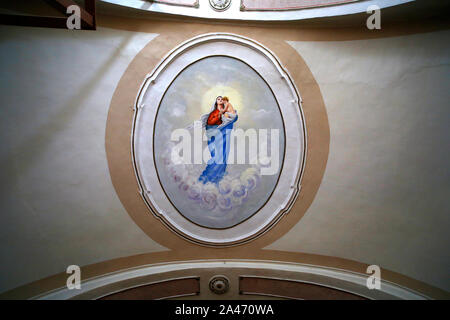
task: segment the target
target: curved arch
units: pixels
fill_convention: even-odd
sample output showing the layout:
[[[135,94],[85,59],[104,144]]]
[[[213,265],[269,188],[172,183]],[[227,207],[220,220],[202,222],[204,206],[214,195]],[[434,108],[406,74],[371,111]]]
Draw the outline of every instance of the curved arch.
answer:
[[[400,299],[417,300],[430,299],[429,297],[417,292],[394,283],[381,279],[381,285],[380,290],[371,290],[366,287],[367,275],[340,269],[322,267],[298,263],[259,261],[261,260],[236,260],[230,259],[212,260],[198,260],[153,264],[121,271],[85,280],[82,285],[80,290],[70,290],[64,287],[33,297],[32,299],[54,300],[77,299],[97,299],[115,293],[143,286],[177,279],[198,278],[200,282],[204,281],[209,282],[211,270],[218,274],[223,274],[229,278],[231,282],[229,298],[239,298],[242,293],[239,289],[243,284],[238,282],[245,278],[259,278],[269,280],[292,282],[299,284],[322,287],[339,291],[368,299]],[[278,291],[278,296],[289,297],[289,291],[282,288]],[[267,290],[260,290],[259,294],[274,296],[274,293]],[[200,284],[200,293],[203,298],[208,298],[209,293],[202,289]]]

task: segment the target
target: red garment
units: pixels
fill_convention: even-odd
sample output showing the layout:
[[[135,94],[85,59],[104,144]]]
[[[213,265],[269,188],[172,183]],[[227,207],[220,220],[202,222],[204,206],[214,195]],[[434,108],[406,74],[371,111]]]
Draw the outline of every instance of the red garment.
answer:
[[[222,124],[221,116],[219,111],[216,107],[216,109],[210,113],[208,118],[207,123],[209,125],[218,125]]]

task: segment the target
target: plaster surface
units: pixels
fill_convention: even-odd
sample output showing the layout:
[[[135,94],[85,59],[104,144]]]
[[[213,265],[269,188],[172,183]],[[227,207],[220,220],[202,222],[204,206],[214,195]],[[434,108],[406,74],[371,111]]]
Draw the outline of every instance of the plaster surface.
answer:
[[[0,292],[58,273],[64,272],[69,264],[84,265],[129,255],[166,250],[162,246],[150,239],[131,219],[120,202],[112,186],[105,153],[105,130],[111,97],[121,76],[133,58],[157,34],[122,31],[100,28],[96,32],[1,26],[0,31],[0,85],[2,105],[0,109],[1,170],[0,195],[0,226],[0,256],[2,268],[0,279]]]
[[[330,122],[330,152],[324,177],[314,202],[301,220],[285,236],[266,248],[342,257],[380,266],[449,290],[450,254],[448,248],[450,237],[448,230],[450,222],[449,207],[450,175],[448,167],[450,160],[448,149],[450,135],[448,102],[450,98],[450,53],[449,30],[431,33],[372,40],[329,42],[289,42],[306,61],[321,89]]]

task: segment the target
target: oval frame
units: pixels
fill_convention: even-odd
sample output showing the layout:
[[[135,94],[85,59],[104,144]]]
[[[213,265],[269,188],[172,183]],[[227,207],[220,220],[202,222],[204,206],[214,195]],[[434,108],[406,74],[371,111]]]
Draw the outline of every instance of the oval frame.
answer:
[[[255,70],[248,64],[244,61],[238,59],[234,57],[219,55],[211,55],[195,61],[187,65],[172,81],[166,89],[162,96],[161,100],[156,111],[155,120],[157,119],[160,107],[162,102],[170,87],[180,74],[194,64],[204,59],[218,57],[223,57],[235,59],[239,61],[255,72],[257,76],[261,78],[268,87],[272,94],[274,98],[277,105],[277,110],[279,111],[282,123],[283,129],[283,136],[285,140],[286,138],[285,122],[282,116],[278,102],[276,99],[275,95],[270,87],[256,70]],[[240,221],[228,227],[205,227],[211,229],[218,230],[231,228],[241,223],[250,218],[255,214],[265,205],[272,195],[278,183],[280,173],[277,176],[277,180],[274,187],[272,191],[262,206],[257,209],[251,214],[247,217]],[[192,219],[184,215],[177,207],[170,198],[166,190],[162,184],[162,188],[166,196],[171,203],[174,208],[184,217],[191,222],[199,226],[203,226]],[[285,153],[285,145],[282,150],[282,158],[283,162],[281,163],[280,174],[282,169],[284,161]],[[154,161],[156,169],[156,174],[158,175],[158,179],[161,183],[161,180],[156,163],[154,156]],[[155,128],[153,128],[153,140],[155,137]]]
[[[300,191],[306,156],[306,130],[300,95],[288,72],[272,52],[259,43],[243,36],[226,33],[210,33],[195,37],[184,42],[169,52],[157,66],[147,75],[140,88],[135,101],[131,140],[133,165],[141,195],[151,213],[161,220],[169,229],[185,239],[198,244],[217,247],[232,246],[248,242],[267,232],[273,226],[290,210]],[[285,153],[277,184],[264,206],[258,209],[258,213],[232,227],[221,229],[203,227],[188,220],[173,206],[160,183],[154,159],[153,136],[141,138],[140,129],[144,126],[153,132],[158,109],[165,92],[172,82],[187,66],[207,57],[219,55],[226,56],[244,61],[258,73],[271,89],[279,106],[285,129]],[[146,165],[142,166],[143,161]]]

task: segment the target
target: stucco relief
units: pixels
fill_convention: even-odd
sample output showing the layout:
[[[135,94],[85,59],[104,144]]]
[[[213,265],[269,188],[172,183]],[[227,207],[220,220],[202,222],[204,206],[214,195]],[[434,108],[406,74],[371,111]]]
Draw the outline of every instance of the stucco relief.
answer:
[[[288,74],[273,55],[265,48],[252,40],[229,34],[207,34],[189,40],[173,50],[147,77],[142,86],[136,101],[132,143],[135,168],[142,195],[152,213],[175,232],[191,241],[214,246],[232,245],[253,239],[275,224],[289,209],[298,194],[304,162],[306,137],[299,94]]]

